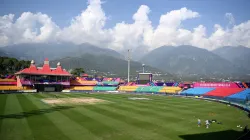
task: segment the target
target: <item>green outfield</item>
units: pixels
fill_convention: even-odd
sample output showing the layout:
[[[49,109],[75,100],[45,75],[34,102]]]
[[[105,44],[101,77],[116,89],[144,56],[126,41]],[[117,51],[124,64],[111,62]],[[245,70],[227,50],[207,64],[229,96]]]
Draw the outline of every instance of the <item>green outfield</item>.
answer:
[[[132,95],[124,94],[61,94],[43,94],[5,94],[0,95],[0,140],[91,140],[213,140],[219,140],[223,139],[228,140],[234,140],[243,134],[241,128],[235,127],[238,125],[244,126],[246,124],[250,124],[250,120],[244,111],[223,104],[201,100],[163,96]],[[215,119],[223,124],[212,123],[208,130],[203,124],[206,119]],[[197,120],[198,116],[202,121],[203,125],[197,128]]]

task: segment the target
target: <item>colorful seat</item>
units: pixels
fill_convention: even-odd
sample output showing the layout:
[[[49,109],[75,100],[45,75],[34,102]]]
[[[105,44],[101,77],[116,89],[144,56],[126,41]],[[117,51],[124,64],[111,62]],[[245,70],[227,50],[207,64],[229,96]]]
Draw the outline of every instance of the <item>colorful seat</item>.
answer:
[[[208,96],[224,97],[229,96],[240,92],[244,90],[243,88],[215,88],[215,89],[203,95]]]
[[[200,87],[202,88],[191,88],[181,92],[181,94],[194,95],[202,95],[215,89],[216,88],[204,88]]]
[[[228,98],[239,99],[244,100],[248,99],[249,101],[250,97],[250,89],[246,89],[242,91],[232,95],[228,96]]]

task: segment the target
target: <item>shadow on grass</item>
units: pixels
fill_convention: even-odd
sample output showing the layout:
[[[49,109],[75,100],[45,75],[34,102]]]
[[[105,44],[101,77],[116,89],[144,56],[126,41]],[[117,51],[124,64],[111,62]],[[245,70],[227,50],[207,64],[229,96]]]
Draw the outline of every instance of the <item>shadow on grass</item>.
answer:
[[[215,132],[205,133],[198,134],[182,135],[178,136],[184,140],[239,140],[238,138],[241,138],[239,137],[245,134],[241,131],[229,130],[224,131]],[[240,139],[241,140],[245,140],[244,138],[242,139]]]
[[[68,106],[57,106],[55,107],[48,108],[46,109],[42,109],[34,110],[26,112],[22,112],[15,114],[0,115],[0,119],[20,119],[29,117],[33,116],[40,115],[53,112],[63,110],[69,109],[74,107]]]

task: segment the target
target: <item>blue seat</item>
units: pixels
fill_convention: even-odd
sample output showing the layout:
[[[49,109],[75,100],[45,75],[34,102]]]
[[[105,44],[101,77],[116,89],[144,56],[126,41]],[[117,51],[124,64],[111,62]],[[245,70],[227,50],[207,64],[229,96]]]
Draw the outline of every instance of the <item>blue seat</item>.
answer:
[[[215,89],[216,88],[191,88],[187,90],[181,92],[181,94],[194,95],[201,95],[211,91]]]
[[[250,89],[246,89],[246,90],[240,92],[232,95],[227,97],[230,98],[245,100],[247,97],[249,101],[250,99]]]

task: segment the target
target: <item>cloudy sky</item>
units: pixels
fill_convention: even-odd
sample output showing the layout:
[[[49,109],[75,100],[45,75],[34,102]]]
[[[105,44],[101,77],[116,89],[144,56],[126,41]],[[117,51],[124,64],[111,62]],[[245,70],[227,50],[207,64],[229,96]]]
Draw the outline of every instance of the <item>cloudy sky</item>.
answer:
[[[0,46],[3,47],[8,45],[26,43],[54,43],[71,42],[76,44],[89,43],[101,47],[105,47],[120,51],[127,49],[145,48],[145,50],[151,50],[164,45],[174,46],[183,45],[191,45],[211,50],[224,46],[237,46],[242,45],[250,48],[250,0],[152,0],[107,0],[103,1],[97,0],[74,0],[72,1],[66,0],[0,0]]]

